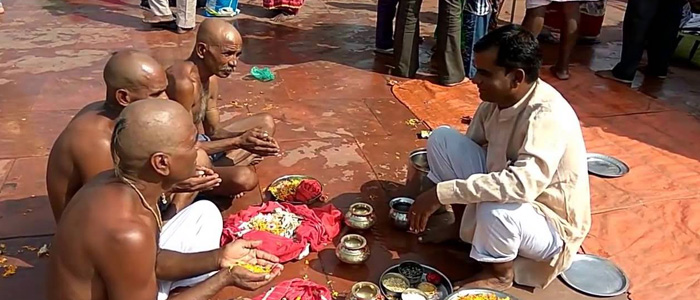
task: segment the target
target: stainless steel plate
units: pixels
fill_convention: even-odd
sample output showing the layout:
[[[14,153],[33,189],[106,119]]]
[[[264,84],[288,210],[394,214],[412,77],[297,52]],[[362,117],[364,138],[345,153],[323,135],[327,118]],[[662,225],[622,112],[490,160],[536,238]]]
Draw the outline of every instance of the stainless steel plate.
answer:
[[[601,154],[593,153],[587,153],[587,159],[588,169],[589,173],[599,176],[609,178],[615,178],[623,176],[629,172],[629,167],[625,163],[618,159],[613,157]]]
[[[423,267],[425,271],[429,272],[433,272],[439,275],[442,279],[441,284],[437,285],[439,296],[438,294],[437,300],[446,300],[447,296],[453,293],[453,287],[449,279],[443,273],[432,267],[424,264],[419,264]],[[390,273],[398,273],[399,263],[387,269],[380,277],[380,279],[384,277],[385,274]],[[380,290],[383,296],[387,297],[388,300],[392,298],[387,292],[380,282],[379,283]],[[415,262],[413,261],[407,260],[401,262]],[[421,281],[425,281],[425,273]]]
[[[312,177],[304,175],[286,175],[280,177],[276,179],[266,187],[264,194],[264,201],[282,201],[275,198],[269,190],[271,186],[275,185],[282,181],[293,179],[309,179],[313,180],[318,181],[318,180]],[[304,202],[294,201],[288,203],[297,205],[301,204],[305,204],[309,205],[319,201],[323,197],[321,195],[305,203]],[[323,195],[323,186],[321,186],[321,192]]]
[[[576,290],[589,295],[603,297],[611,297],[620,295],[628,291],[629,285],[629,279],[621,269],[608,260],[597,256],[585,254],[577,254],[573,259],[571,267],[560,276],[570,286]]]
[[[447,300],[458,300],[459,297],[471,295],[488,294],[492,294],[499,298],[508,298],[511,300],[520,300],[513,296],[506,293],[490,289],[482,288],[474,288],[472,289],[463,289],[456,292],[448,296]]]

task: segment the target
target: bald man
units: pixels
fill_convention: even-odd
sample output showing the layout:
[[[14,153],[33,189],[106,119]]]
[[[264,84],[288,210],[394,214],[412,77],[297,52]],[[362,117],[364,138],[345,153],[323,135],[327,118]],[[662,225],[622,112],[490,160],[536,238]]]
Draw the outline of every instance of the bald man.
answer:
[[[92,103],[83,108],[73,119],[59,136],[52,147],[47,168],[47,188],[49,198],[56,221],[59,221],[63,208],[82,185],[99,173],[113,168],[110,150],[110,140],[116,117],[130,103],[147,98],[168,99],[166,94],[167,82],[165,72],[160,64],[146,54],[131,50],[116,52],[108,61],[103,72],[104,80],[107,86],[105,100]],[[201,172],[206,173],[204,176],[191,179],[178,185],[180,192],[192,192],[199,189],[209,189],[220,182],[218,176],[206,168],[202,168]],[[178,200],[178,210],[187,205],[194,195],[182,195]],[[168,212],[169,216],[175,212]]]
[[[242,37],[230,23],[215,19],[206,19],[199,27],[194,48],[188,60],[176,63],[167,70],[168,82],[167,94],[169,98],[175,100],[192,112],[194,124],[197,128],[201,148],[209,154],[209,160],[214,170],[222,178],[222,184],[206,193],[223,196],[234,196],[257,187],[257,176],[250,166],[258,162],[262,157],[276,155],[280,152],[275,140],[271,137],[275,128],[274,119],[268,114],[262,113],[236,120],[224,129],[220,123],[220,114],[217,107],[217,101],[219,97],[218,78],[226,78],[233,73],[242,50]]]
[[[153,100],[134,103],[125,108],[117,120],[111,139],[114,170],[104,172],[88,182],[78,191],[65,209],[54,238],[49,269],[48,291],[49,299],[93,300],[100,299],[158,300],[171,299],[209,299],[225,286],[234,285],[242,288],[255,289],[269,282],[281,272],[277,257],[255,249],[261,242],[238,241],[219,248],[223,220],[218,210],[210,201],[199,201],[187,207],[164,225],[158,207],[159,196],[175,184],[196,175],[197,140],[190,113],[174,102]],[[235,264],[241,262],[272,267],[269,274],[255,274]],[[182,287],[190,287],[176,295],[172,290]]]

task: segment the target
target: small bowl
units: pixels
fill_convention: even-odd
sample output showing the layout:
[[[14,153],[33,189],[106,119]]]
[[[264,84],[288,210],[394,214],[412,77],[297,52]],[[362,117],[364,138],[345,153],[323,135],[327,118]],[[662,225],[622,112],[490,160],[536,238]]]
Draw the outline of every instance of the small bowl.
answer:
[[[380,294],[380,290],[378,286],[371,282],[363,281],[365,282],[357,282],[351,287],[351,291],[352,299],[361,300],[372,300],[377,299]]]
[[[351,205],[348,211],[345,216],[345,223],[348,227],[359,230],[365,230],[370,228],[374,225],[376,220],[374,212],[374,208],[368,203],[363,202],[359,202]]]
[[[410,261],[408,262],[404,262],[399,265],[398,270],[399,273],[408,279],[411,286],[415,286],[421,282],[425,271],[421,264],[414,262]]]
[[[270,188],[283,181],[293,179],[299,179],[303,180],[308,179],[318,182],[321,186],[321,194],[314,198],[309,200],[308,202],[294,201],[288,202],[295,205],[300,204],[305,204],[309,205],[319,201],[323,195],[323,185],[316,179],[312,177],[304,175],[286,175],[278,178],[273,181],[269,184],[265,190],[265,197],[264,197],[266,201],[275,201],[284,202],[284,200],[277,199],[270,191]]]
[[[424,173],[428,173],[430,169],[429,166],[427,156],[427,150],[424,148],[420,148],[412,151],[409,155],[409,160],[411,164],[415,169],[420,171]]]
[[[435,300],[438,298],[439,294],[439,289],[433,284],[429,282],[422,282],[418,284],[416,288],[424,293],[425,293],[429,300]]]
[[[409,226],[408,215],[408,211],[415,201],[415,200],[410,198],[404,197],[393,198],[389,203],[390,209],[390,218],[395,228],[402,230],[407,230]]]
[[[429,297],[423,292],[417,289],[411,288],[410,288],[401,293],[401,300],[429,300]],[[415,295],[417,296],[412,296]]]
[[[410,288],[410,283],[408,279],[404,276],[398,273],[386,273],[385,275],[381,277],[379,282],[384,289],[387,295],[397,299],[400,298],[400,295],[405,289],[401,291],[393,291],[387,287],[384,283],[385,280],[395,278],[402,281],[406,283],[406,289]]]

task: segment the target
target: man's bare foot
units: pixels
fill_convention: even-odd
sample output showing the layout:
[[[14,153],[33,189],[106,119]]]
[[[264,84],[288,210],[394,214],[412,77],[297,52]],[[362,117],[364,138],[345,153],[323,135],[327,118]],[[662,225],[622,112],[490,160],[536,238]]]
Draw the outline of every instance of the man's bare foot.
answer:
[[[271,18],[271,21],[274,22],[284,22],[288,20],[292,19],[297,16],[296,15],[285,12],[280,12],[275,16]]]
[[[453,83],[444,84],[444,86],[448,87],[452,87],[460,85],[465,83],[469,81],[469,78],[464,78],[463,80],[459,82]]]
[[[250,159],[250,163],[249,165],[253,166],[258,164],[262,162],[264,158],[262,156],[253,154]]]
[[[193,31],[194,28],[183,28],[178,26],[176,32],[179,34],[185,34]]]
[[[462,281],[456,282],[454,285],[456,289],[473,288],[487,288],[499,291],[505,291],[513,286],[514,275],[512,269],[508,276],[499,277],[494,275],[489,269],[490,268],[485,268],[484,270],[470,278]]]
[[[238,199],[244,196],[245,194],[245,192],[240,192],[242,193],[237,194],[232,197],[234,200],[237,199]]]
[[[460,222],[457,222],[453,211],[449,210],[442,213],[431,216],[426,227],[426,230],[420,235],[418,239],[420,243],[441,243],[459,238],[459,228]]]
[[[563,68],[557,67],[556,65],[549,68],[550,72],[557,78],[561,80],[567,80],[570,78],[570,74],[568,70],[568,68]]]
[[[5,11],[1,3],[0,5],[0,14],[4,14]]]
[[[616,81],[622,83],[627,84],[631,84],[633,80],[624,79],[616,77],[613,73],[612,70],[602,70],[600,71],[596,71],[595,74],[596,75],[602,78],[603,78]]]
[[[153,24],[166,23],[175,21],[175,19],[172,15],[164,16],[157,16],[154,15],[150,16],[144,17],[142,21],[145,23]]]

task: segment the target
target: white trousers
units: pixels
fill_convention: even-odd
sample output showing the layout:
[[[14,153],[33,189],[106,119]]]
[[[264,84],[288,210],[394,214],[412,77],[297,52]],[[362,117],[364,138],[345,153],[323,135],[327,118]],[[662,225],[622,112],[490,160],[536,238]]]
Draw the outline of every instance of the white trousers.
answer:
[[[195,27],[196,5],[196,0],[176,0],[176,10],[175,14],[177,27],[190,29]],[[172,15],[172,11],[170,9],[168,0],[148,0],[152,12],[157,16],[168,16]]]
[[[465,210],[460,231],[460,235],[463,240],[472,244],[470,257],[478,261],[488,263],[499,263],[512,261],[519,255],[537,261],[547,260],[562,250],[563,242],[554,228],[531,204],[523,203],[511,203],[484,202],[470,205],[476,205],[475,214],[469,214]],[[427,144],[428,163],[430,168],[428,178],[435,183],[457,179],[466,179],[473,174],[487,173],[485,150],[465,135],[451,128],[443,126],[438,128],[432,132]]]
[[[192,253],[208,251],[219,248],[220,239],[223,228],[223,222],[221,214],[217,208],[212,202],[204,200],[199,200],[190,205],[177,214],[162,227],[159,244],[160,249],[175,251],[183,253]],[[216,273],[217,271],[212,272],[195,277],[174,282],[168,281],[158,281],[159,285],[158,300],[166,300],[171,290],[180,287],[186,287],[194,285],[205,280]]]

